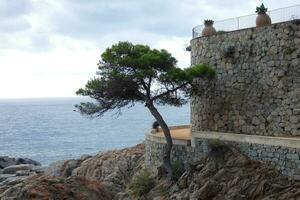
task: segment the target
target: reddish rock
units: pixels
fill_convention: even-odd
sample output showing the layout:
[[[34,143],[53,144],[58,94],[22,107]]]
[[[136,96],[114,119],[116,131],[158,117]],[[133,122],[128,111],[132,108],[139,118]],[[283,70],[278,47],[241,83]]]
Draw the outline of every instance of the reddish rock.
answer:
[[[26,180],[22,183],[10,188],[0,195],[0,199],[3,200],[15,199],[16,200],[47,200],[51,199],[60,200],[66,200],[70,199],[73,200],[111,200],[112,198],[110,193],[100,182],[86,179],[87,178],[81,177],[57,178],[45,176],[35,176]]]

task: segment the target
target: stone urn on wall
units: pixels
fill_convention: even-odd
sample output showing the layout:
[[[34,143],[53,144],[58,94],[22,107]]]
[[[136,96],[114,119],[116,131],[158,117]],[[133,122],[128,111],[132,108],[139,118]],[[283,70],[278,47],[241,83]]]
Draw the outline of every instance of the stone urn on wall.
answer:
[[[260,27],[268,25],[272,24],[271,23],[271,19],[267,13],[266,15],[267,9],[268,8],[265,8],[264,4],[261,4],[261,6],[256,8],[256,12],[258,15],[256,19],[256,27]]]
[[[212,20],[204,20],[204,26],[205,26],[202,32],[202,36],[210,36],[216,34],[216,31],[214,27],[213,26],[214,21]]]

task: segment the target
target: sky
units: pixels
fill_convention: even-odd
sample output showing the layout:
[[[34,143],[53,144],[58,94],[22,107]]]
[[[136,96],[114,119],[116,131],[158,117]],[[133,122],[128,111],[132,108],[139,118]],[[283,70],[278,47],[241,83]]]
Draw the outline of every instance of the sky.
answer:
[[[166,49],[178,60],[178,66],[183,68],[190,66],[190,54],[184,50],[192,38],[192,28],[203,23],[204,19],[220,20],[254,13],[256,7],[262,3],[260,0],[170,0],[0,0],[0,98],[70,97],[75,96],[75,92],[87,82],[90,78],[94,77],[101,54],[106,48],[120,41],[129,41],[135,44],[147,44],[153,48]],[[270,10],[293,5],[300,4],[300,0],[266,0],[262,1]]]

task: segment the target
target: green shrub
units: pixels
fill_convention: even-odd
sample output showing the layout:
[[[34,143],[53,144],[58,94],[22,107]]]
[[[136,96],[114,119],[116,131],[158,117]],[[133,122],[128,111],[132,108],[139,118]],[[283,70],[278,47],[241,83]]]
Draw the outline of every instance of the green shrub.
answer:
[[[176,181],[177,180],[181,177],[184,172],[185,171],[183,162],[181,161],[176,161],[172,163],[173,177]]]
[[[149,173],[145,170],[144,170],[133,178],[129,186],[129,192],[133,194],[133,195],[142,196],[148,193],[154,186],[155,182],[153,178],[151,177],[150,177]]]
[[[256,7],[256,13],[261,14],[265,14],[266,13],[268,9],[265,7],[263,3],[262,3],[260,7]]]
[[[216,32],[218,33],[216,34],[222,34],[226,33],[226,31],[220,30]]]
[[[156,121],[155,120],[152,124],[152,129],[155,129],[157,133],[158,131],[159,133],[159,123]]]
[[[214,23],[214,21],[212,20],[204,20],[204,24],[207,26],[212,26]]]

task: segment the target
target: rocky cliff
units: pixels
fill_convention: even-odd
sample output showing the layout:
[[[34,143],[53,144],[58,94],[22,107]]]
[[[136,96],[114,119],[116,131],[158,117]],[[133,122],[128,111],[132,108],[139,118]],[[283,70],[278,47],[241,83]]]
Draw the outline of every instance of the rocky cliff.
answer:
[[[19,182],[8,186],[0,192],[0,198],[4,200],[9,199],[75,199],[112,199],[119,200],[123,199],[127,200],[134,199],[169,199],[180,200],[184,199],[197,200],[199,199],[204,200],[208,199],[223,200],[262,199],[266,200],[277,199],[300,199],[300,183],[281,174],[276,170],[262,163],[250,160],[235,149],[229,146],[216,146],[212,148],[211,152],[202,158],[200,162],[194,163],[185,163],[183,170],[179,172],[177,180],[172,182],[154,175],[150,175],[154,183],[148,191],[134,196],[129,186],[133,179],[144,170],[144,145],[141,144],[134,147],[121,150],[110,151],[93,156],[84,156],[76,160],[72,160],[55,162],[47,168],[43,174],[39,175],[35,175]]]

